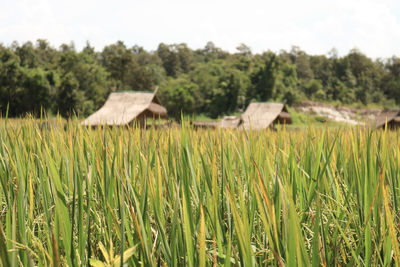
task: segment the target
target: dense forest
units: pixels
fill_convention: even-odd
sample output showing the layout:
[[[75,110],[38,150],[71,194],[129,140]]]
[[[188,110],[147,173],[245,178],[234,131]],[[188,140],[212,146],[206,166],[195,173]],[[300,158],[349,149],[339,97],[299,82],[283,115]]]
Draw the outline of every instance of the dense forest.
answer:
[[[139,46],[127,47],[122,41],[106,46],[100,53],[88,44],[80,51],[76,50],[73,44],[63,44],[58,49],[51,46],[48,41],[40,39],[36,43],[28,42],[22,44],[14,43],[7,47],[0,44],[0,112],[4,115],[9,106],[9,117],[25,116],[28,112],[39,116],[43,110],[48,114],[60,114],[65,117],[74,116],[87,116],[102,105],[110,92],[127,90],[142,91],[154,90],[158,86],[158,95],[172,117],[179,117],[182,112],[186,114],[203,114],[212,118],[241,111],[252,101],[276,101],[285,102],[290,105],[305,99],[342,104],[350,104],[392,106],[400,104],[400,57],[373,60],[356,49],[351,50],[346,56],[339,57],[334,49],[327,55],[309,55],[297,47],[276,53],[270,51],[255,55],[247,45],[239,44],[236,53],[229,53],[208,42],[204,48],[193,50],[185,44],[160,44],[156,51],[147,51]]]

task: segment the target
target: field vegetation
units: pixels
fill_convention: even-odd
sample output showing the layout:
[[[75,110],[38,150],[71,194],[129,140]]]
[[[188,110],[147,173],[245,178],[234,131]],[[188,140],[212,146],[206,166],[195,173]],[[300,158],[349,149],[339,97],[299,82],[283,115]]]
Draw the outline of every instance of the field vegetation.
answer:
[[[279,128],[275,131],[205,130],[194,131],[185,121],[181,127],[164,130],[127,128],[108,128],[86,129],[72,121],[50,127],[42,127],[36,120],[2,121],[0,131],[0,256],[2,266],[77,266],[81,265],[104,266],[207,266],[215,265],[232,266],[274,265],[283,266],[329,266],[340,265],[391,266],[400,264],[399,231],[399,208],[400,144],[398,132],[373,131],[363,128],[310,128],[300,131]]]

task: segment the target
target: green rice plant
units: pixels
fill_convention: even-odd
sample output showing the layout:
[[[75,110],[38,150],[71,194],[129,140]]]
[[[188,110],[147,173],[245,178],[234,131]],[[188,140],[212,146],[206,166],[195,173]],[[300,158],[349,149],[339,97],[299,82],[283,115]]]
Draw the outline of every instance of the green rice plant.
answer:
[[[334,128],[308,127],[300,131],[291,130],[281,127],[277,131],[195,130],[184,120],[181,127],[162,130],[152,129],[106,127],[93,129],[82,127],[75,121],[57,120],[58,127],[42,128],[36,119],[4,120],[0,127],[0,266],[233,266],[330,266],[337,265],[398,266],[400,259],[399,236],[399,215],[400,140],[398,131],[372,130],[365,128]]]

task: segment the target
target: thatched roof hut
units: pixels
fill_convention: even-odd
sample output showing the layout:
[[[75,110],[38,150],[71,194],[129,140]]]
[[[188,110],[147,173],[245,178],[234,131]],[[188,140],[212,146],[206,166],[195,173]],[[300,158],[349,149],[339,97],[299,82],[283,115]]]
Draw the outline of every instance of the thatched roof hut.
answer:
[[[387,127],[390,129],[400,128],[400,110],[396,109],[394,110],[385,110],[383,111],[376,117],[375,122],[375,127],[378,128],[384,128],[387,121]]]
[[[146,117],[157,118],[167,118],[167,111],[165,107],[161,106],[160,102],[156,95],[156,92],[135,92],[132,91],[128,92],[115,92],[110,94],[105,104],[97,111],[84,120],[81,125],[91,126],[106,125],[114,125],[118,126],[131,124],[135,121],[141,125],[143,125]]]
[[[252,103],[248,106],[246,110],[241,116],[239,127],[243,127],[245,129],[265,129],[272,125],[276,123],[287,124],[291,124],[292,122],[290,114],[289,114],[285,104],[279,103],[262,103]]]
[[[236,116],[224,116],[222,120],[221,119],[220,127],[223,128],[235,128],[239,125],[240,121],[240,117]]]
[[[219,125],[219,123],[218,122],[208,121],[195,121],[191,123],[195,129],[216,129]]]

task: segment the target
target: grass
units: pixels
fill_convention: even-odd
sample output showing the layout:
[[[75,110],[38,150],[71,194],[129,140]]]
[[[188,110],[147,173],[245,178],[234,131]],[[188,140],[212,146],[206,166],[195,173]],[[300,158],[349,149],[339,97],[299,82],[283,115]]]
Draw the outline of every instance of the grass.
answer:
[[[268,265],[290,266],[377,265],[396,266],[400,263],[399,234],[399,207],[400,145],[398,132],[371,131],[359,128],[321,128],[309,127],[302,131],[257,131],[203,130],[195,131],[184,123],[182,128],[163,130],[146,130],[121,128],[89,129],[81,127],[74,122],[69,122],[63,127],[40,128],[33,119],[15,122],[2,123],[0,127],[0,253],[2,266],[76,266],[81,265],[104,266],[183,266],[208,266],[212,265],[235,266]]]

